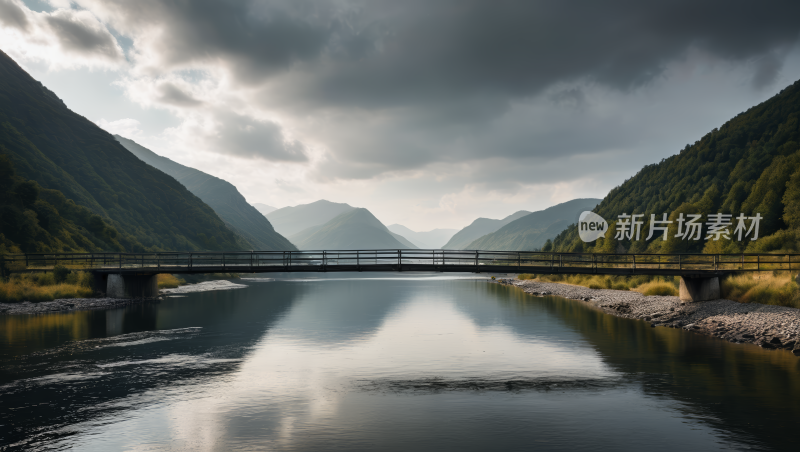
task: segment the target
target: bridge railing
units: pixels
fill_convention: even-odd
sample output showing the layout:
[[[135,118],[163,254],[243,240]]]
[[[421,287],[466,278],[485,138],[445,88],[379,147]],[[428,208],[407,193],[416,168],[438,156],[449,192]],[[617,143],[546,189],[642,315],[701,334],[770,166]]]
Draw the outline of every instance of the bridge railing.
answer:
[[[800,270],[800,254],[611,254],[456,250],[405,250],[387,249],[383,250],[349,250],[209,252],[109,253],[37,253],[0,255],[0,265],[11,271],[33,271],[50,270],[56,265],[77,269],[111,271],[115,269],[129,271],[138,270],[170,273],[191,272],[245,272],[283,268],[297,271],[305,267],[320,269],[339,267],[374,267],[402,269],[403,265],[427,266],[431,268],[456,267],[479,271],[481,267],[513,267],[513,271],[529,272],[577,269],[590,270],[622,270],[719,271],[749,271]]]

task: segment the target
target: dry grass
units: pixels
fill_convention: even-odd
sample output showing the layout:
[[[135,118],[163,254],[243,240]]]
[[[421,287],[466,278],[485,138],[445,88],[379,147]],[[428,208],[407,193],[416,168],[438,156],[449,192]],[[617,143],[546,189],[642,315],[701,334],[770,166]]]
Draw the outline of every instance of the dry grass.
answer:
[[[638,291],[646,295],[678,295],[678,279],[665,279],[661,277],[640,275],[632,276],[588,275],[569,275],[565,274],[545,275],[521,274],[517,279],[533,279],[544,282],[554,282],[586,287],[596,289],[633,290]]]
[[[58,283],[53,273],[14,274],[6,281],[0,281],[0,302],[16,302],[29,301],[34,302],[47,301],[59,298],[84,298],[92,295],[91,282],[91,274],[84,272],[73,272],[63,276]]]
[[[178,278],[171,274],[158,274],[157,277],[158,289],[169,288],[176,288],[181,285],[186,284],[186,281]]]
[[[675,296],[679,295],[678,289],[673,282],[664,281],[660,279],[656,279],[638,286],[632,290],[639,292],[646,296],[654,295],[667,296]]]
[[[755,303],[776,305],[800,308],[800,288],[790,273],[774,271],[776,272],[748,273],[731,276],[722,280],[720,289],[722,297],[744,303]]]

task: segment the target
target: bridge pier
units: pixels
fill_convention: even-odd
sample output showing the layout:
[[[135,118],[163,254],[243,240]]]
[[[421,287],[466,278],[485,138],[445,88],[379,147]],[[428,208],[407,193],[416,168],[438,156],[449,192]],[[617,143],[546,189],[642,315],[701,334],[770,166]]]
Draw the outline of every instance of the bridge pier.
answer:
[[[158,296],[157,274],[147,275],[133,275],[109,274],[107,280],[106,295],[111,298],[149,298]]]
[[[679,294],[680,300],[686,302],[703,301],[719,299],[721,296],[719,281],[719,277],[681,277],[680,281]]]

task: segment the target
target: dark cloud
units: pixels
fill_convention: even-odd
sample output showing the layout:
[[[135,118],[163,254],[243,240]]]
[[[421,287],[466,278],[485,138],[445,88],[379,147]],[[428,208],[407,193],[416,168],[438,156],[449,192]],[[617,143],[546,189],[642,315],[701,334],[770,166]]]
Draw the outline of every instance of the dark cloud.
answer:
[[[212,139],[218,152],[249,158],[260,158],[272,161],[301,162],[308,160],[302,143],[286,139],[280,126],[272,122],[255,120],[247,116],[228,112],[220,112],[215,115],[217,126],[216,133]]]
[[[558,81],[586,78],[623,90],[643,84],[662,73],[665,64],[694,47],[726,60],[747,60],[795,43],[800,29],[800,3],[795,1],[770,1],[755,3],[744,1],[597,1],[559,2],[496,0],[492,1],[456,0],[435,2],[416,0],[398,2],[377,0],[344,2],[278,1],[266,2],[226,1],[165,2],[155,0],[121,1],[114,6],[131,27],[161,23],[160,54],[168,64],[210,61],[223,62],[239,80],[254,84],[297,67],[304,74],[287,97],[317,104],[390,105],[460,99],[466,95],[531,96]]]
[[[762,89],[772,84],[778,76],[779,72],[783,65],[783,60],[773,53],[770,53],[760,58],[756,65],[756,70],[752,80],[752,84],[755,89]]]
[[[22,8],[15,2],[11,0],[0,0],[0,22],[4,25],[26,31],[29,26],[29,21]]]
[[[159,99],[162,102],[173,105],[183,107],[195,107],[203,104],[203,102],[196,99],[171,83],[162,83],[159,87],[159,91],[161,95]]]
[[[79,16],[80,13],[61,10],[50,16],[46,16],[46,20],[57,36],[63,47],[68,50],[87,55],[98,54],[112,60],[118,60],[123,57],[114,37],[107,30],[93,19],[88,20]]]

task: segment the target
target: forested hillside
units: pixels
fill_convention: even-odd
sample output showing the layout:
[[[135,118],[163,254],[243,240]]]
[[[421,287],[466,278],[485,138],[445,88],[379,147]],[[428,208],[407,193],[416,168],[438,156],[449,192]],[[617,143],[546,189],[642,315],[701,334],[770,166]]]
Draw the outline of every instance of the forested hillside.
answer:
[[[796,82],[772,98],[740,114],[674,155],[656,164],[646,166],[633,177],[611,191],[594,211],[607,220],[611,227],[605,238],[586,244],[580,240],[576,226],[572,226],[557,237],[554,243],[555,250],[564,251],[680,253],[685,252],[727,253],[750,252],[796,251],[800,249],[800,152],[800,82]],[[640,239],[615,239],[616,223],[620,214],[645,214]],[[702,214],[703,229],[699,240],[674,237],[678,232],[678,219],[682,213],[686,219],[689,214]],[[709,214],[731,214],[730,237],[707,241]],[[753,242],[754,231],[740,240],[734,232],[741,214],[748,218],[744,224],[749,230],[756,215],[760,213],[759,238]],[[663,233],[656,234],[648,241],[650,213],[661,221],[663,212],[668,214],[668,240],[663,240]]]
[[[541,249],[547,241],[553,239],[571,224],[576,222],[581,212],[594,209],[601,200],[590,198],[588,199],[576,199],[559,204],[546,209],[528,214],[509,223],[499,229],[476,240],[467,246],[467,249],[509,251],[531,251]]]
[[[116,139],[127,149],[146,163],[173,177],[181,183],[191,192],[212,208],[228,227],[242,236],[250,245],[252,250],[275,250],[279,251],[296,249],[288,240],[276,232],[266,217],[253,206],[247,203],[246,199],[240,194],[236,187],[228,182],[193,168],[182,165],[167,158],[160,156],[131,140],[115,135]]]
[[[82,252],[104,250],[120,251],[124,247],[118,242],[119,233],[99,216],[67,199],[59,190],[43,189],[34,181],[26,180],[16,175],[10,158],[2,153],[5,149],[0,145],[0,253],[41,252]],[[130,248],[136,242],[127,244]]]
[[[81,116],[69,110],[57,96],[32,78],[4,53],[0,51],[0,143],[3,153],[9,156],[18,175],[24,179],[36,181],[43,189],[60,191],[64,196],[97,215],[119,232],[119,241],[127,251],[149,250],[242,249],[248,247],[231,232],[210,208],[173,178],[143,162],[128,151],[109,134]]]

